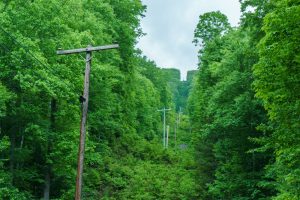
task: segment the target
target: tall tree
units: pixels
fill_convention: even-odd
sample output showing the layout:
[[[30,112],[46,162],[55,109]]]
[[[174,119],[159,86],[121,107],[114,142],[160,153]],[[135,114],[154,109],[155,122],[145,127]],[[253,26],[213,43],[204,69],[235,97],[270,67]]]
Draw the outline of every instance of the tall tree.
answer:
[[[194,32],[194,38],[193,42],[198,45],[201,41],[202,46],[213,40],[217,37],[219,37],[226,33],[230,28],[230,24],[229,24],[227,16],[222,13],[219,11],[212,11],[214,12],[209,12],[199,16],[199,21],[196,28]]]
[[[256,95],[263,100],[265,108],[268,111],[269,121],[262,129],[271,133],[262,139],[264,146],[275,150],[276,159],[274,164],[270,165],[268,171],[268,175],[276,179],[276,187],[280,194],[274,199],[299,199],[300,195],[299,191],[300,181],[299,167],[300,163],[299,155],[300,149],[299,142],[300,130],[299,116],[300,110],[299,104],[300,78],[299,66],[300,62],[299,39],[300,30],[299,26],[300,12],[300,6],[299,1],[292,1],[282,0],[280,1],[271,1],[275,7],[271,12],[265,16],[263,30],[266,34],[259,44],[259,48],[260,58],[258,64],[254,67]]]
[[[189,102],[190,112],[195,140],[195,149],[196,163],[198,163],[198,176],[199,190],[203,199],[257,199],[266,197],[272,192],[259,187],[258,184],[263,178],[263,173],[264,167],[270,158],[263,153],[255,153],[251,150],[259,146],[251,142],[248,138],[262,136],[262,132],[256,130],[256,126],[265,120],[265,115],[259,100],[254,98],[254,92],[251,87],[253,81],[252,68],[256,61],[257,56],[255,48],[252,45],[251,35],[249,31],[241,29],[228,30],[226,34],[221,34],[223,27],[221,26],[220,30],[215,32],[217,36],[209,40],[205,40],[204,47],[200,50],[199,55],[200,61],[199,66],[199,70]],[[204,24],[210,24],[203,21],[199,21]],[[209,27],[207,31],[212,31]]]

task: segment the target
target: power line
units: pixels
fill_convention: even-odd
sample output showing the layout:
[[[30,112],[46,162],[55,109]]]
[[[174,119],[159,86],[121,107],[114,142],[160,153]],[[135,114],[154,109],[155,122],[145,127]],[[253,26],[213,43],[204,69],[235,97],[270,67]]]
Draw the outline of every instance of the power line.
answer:
[[[46,77],[42,77],[39,73],[38,75],[37,71],[33,71],[35,72],[35,76],[40,79],[44,79]],[[2,48],[3,49],[7,52],[8,52],[12,51],[5,46],[1,44],[0,45]],[[17,59],[21,64],[26,65],[26,64],[23,60]]]
[[[47,68],[49,67],[45,65],[47,64],[42,63],[38,58],[37,59],[33,53],[31,53],[31,52],[27,47],[23,45],[14,37],[8,32],[1,27],[0,28],[4,33],[5,33],[16,43],[24,49],[26,50],[26,54],[27,53],[33,58],[37,61],[43,66]]]
[[[13,36],[7,31],[1,27],[0,26],[0,30],[6,34],[13,42],[23,48],[27,54],[35,60],[40,64],[46,69],[54,75],[57,73],[48,65],[47,65],[41,61],[30,51],[28,47],[25,46],[20,42]],[[59,80],[64,83],[66,86],[70,86],[71,85],[64,80],[62,79]],[[10,51],[8,48],[2,45],[0,46],[4,47],[6,50]],[[24,64],[24,61],[23,61],[19,59],[17,60]],[[40,79],[46,77],[40,77],[42,76],[38,75]]]

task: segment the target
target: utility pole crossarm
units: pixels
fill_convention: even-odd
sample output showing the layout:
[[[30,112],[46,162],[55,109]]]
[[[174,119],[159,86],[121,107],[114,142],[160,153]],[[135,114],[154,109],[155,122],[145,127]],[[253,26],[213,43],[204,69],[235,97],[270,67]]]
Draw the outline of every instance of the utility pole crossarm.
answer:
[[[77,49],[67,50],[58,50],[57,53],[59,55],[73,54],[87,52],[97,51],[106,50],[112,49],[119,48],[119,45],[117,44],[113,44],[111,45],[100,46],[94,47],[89,47]]]
[[[172,109],[163,109],[159,110],[156,110],[161,112],[164,111],[168,111]]]

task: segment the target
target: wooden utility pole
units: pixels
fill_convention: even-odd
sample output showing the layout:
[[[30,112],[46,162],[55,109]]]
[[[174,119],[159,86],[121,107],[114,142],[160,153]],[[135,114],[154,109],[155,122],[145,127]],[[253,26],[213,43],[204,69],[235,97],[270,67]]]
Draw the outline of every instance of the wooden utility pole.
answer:
[[[166,147],[166,111],[172,110],[170,109],[163,108],[163,109],[157,111],[163,112],[163,145],[165,149]]]
[[[60,55],[73,54],[86,52],[86,65],[85,72],[84,89],[83,96],[80,96],[80,100],[82,104],[82,113],[80,131],[80,139],[78,155],[78,165],[77,170],[76,187],[75,200],[80,200],[81,198],[82,184],[82,176],[83,170],[84,156],[85,142],[86,126],[88,107],[89,90],[90,74],[91,63],[92,55],[92,51],[98,51],[112,49],[118,48],[119,47],[118,43],[113,45],[99,46],[95,47],[89,46],[86,48],[77,49],[69,50],[61,50],[57,51],[57,54]]]
[[[178,116],[176,118],[175,133],[174,135],[175,139],[175,149],[177,145],[177,133],[179,133],[179,129],[180,125],[179,126],[180,122],[180,117],[182,112],[182,108],[180,107],[178,114]]]
[[[166,139],[166,148],[168,148],[169,138],[169,127],[171,126],[167,125]]]
[[[176,116],[176,120],[174,132],[174,145],[176,149],[177,146],[177,136],[178,122],[178,116]]]
[[[182,110],[182,108],[180,107],[178,115],[178,128],[179,126],[181,117],[180,119],[181,116]]]

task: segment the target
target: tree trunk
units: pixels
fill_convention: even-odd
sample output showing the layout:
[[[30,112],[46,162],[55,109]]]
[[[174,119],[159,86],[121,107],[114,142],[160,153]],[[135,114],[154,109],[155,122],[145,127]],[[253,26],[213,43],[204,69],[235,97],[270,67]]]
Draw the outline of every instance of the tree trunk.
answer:
[[[57,109],[56,101],[54,98],[51,100],[50,121],[50,131],[48,132],[52,133],[48,135],[48,141],[46,157],[48,157],[49,153],[51,152],[52,142],[51,135],[55,130],[55,113]],[[45,164],[47,165],[45,171],[45,178],[44,183],[45,181],[44,188],[44,200],[48,200],[50,199],[50,195],[51,177],[51,166],[50,164]],[[45,162],[47,163],[47,161]]]
[[[12,131],[10,138],[10,150],[9,163],[10,171],[12,179],[12,181],[11,179],[13,185],[14,182],[14,170],[15,158],[14,160],[15,154],[15,142],[16,138],[15,131]]]
[[[50,169],[46,170],[45,180],[44,193],[44,200],[49,200],[50,198]]]

